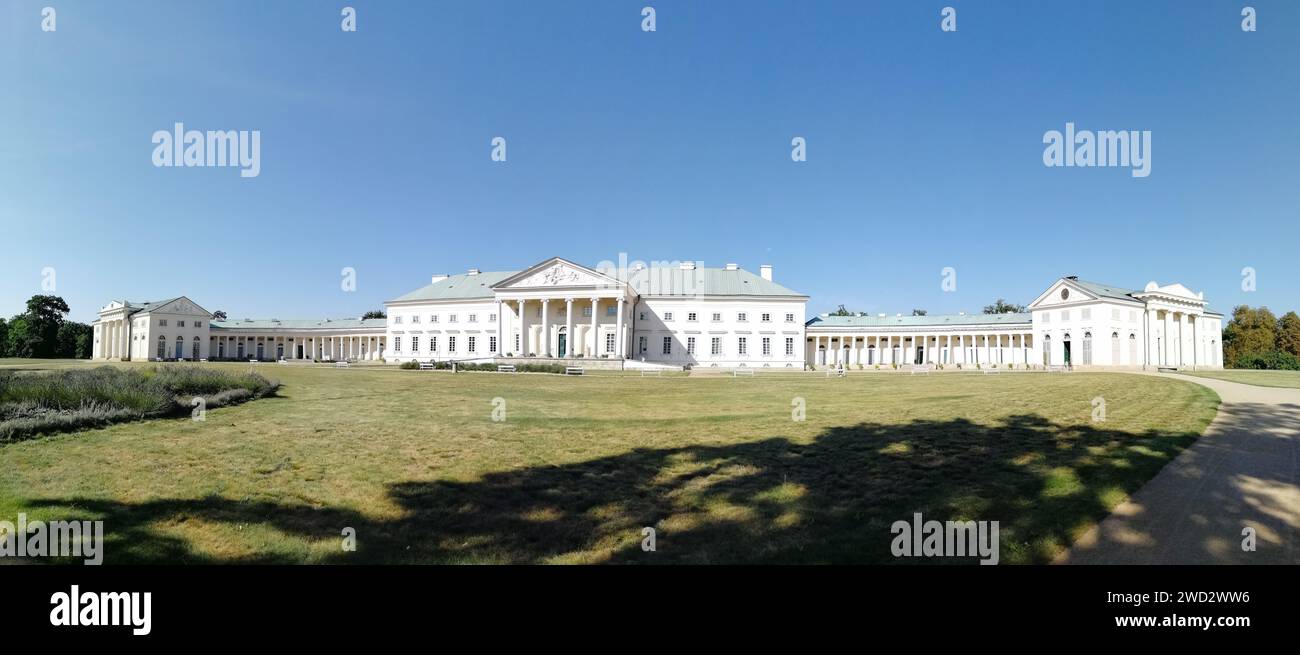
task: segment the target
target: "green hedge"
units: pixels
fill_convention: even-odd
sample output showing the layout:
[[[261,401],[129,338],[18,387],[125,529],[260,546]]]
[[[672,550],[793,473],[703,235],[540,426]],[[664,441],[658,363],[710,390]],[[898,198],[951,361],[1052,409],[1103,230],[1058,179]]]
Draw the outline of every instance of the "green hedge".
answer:
[[[1287,352],[1275,351],[1261,354],[1250,354],[1239,356],[1233,364],[1233,368],[1244,369],[1277,370],[1300,370],[1300,359]]]

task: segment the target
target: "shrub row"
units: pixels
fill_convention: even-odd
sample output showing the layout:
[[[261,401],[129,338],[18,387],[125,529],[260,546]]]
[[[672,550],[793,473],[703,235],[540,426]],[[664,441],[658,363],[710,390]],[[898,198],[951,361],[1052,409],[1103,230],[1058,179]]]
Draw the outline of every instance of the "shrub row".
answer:
[[[1240,355],[1233,363],[1233,368],[1244,369],[1275,370],[1300,370],[1300,359],[1290,353],[1279,351]]]
[[[234,373],[196,366],[161,366],[150,369],[126,369],[104,366],[88,370],[74,370],[46,373],[0,372],[0,442],[21,440],[44,434],[97,427],[117,422],[189,413],[193,397],[202,397],[208,409],[274,394],[280,384],[255,373]]]

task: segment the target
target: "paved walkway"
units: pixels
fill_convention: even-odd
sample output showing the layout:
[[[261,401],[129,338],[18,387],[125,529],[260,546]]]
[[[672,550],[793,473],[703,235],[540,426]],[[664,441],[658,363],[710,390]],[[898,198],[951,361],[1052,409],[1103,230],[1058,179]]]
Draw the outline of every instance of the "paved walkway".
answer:
[[[1121,564],[1300,564],[1300,389],[1262,387],[1184,375],[1156,374],[1202,384],[1218,392],[1224,404],[1204,435],[1063,554],[1056,563]],[[1257,544],[1255,553],[1241,550],[1244,527],[1255,527]]]

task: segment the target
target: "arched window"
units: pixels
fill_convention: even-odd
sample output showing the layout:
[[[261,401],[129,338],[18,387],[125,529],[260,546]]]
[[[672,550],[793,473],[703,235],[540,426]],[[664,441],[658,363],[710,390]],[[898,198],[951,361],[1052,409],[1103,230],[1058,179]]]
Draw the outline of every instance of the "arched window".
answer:
[[[1111,348],[1111,365],[1121,365],[1121,360],[1120,341],[1118,332],[1113,332],[1111,337],[1112,341]]]
[[[192,351],[191,358],[196,361],[200,358],[200,337],[195,336],[193,340],[192,347]]]
[[[165,336],[161,335],[158,338],[156,353],[156,358],[160,360],[165,359],[165,355],[166,341]]]
[[[177,336],[175,344],[175,359],[182,359],[184,352],[184,341],[182,336]]]
[[[1092,336],[1090,332],[1085,332],[1083,341],[1082,358],[1082,364],[1087,365],[1092,364]]]
[[[1051,364],[1051,336],[1046,334],[1043,336],[1042,347],[1042,356],[1044,366]]]

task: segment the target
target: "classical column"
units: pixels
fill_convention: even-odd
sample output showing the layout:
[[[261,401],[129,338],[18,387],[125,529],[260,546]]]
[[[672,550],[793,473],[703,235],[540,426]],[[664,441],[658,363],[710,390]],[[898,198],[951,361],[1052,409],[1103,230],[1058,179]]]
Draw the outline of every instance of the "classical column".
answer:
[[[575,358],[573,318],[572,314],[574,298],[565,298],[566,312],[565,317],[566,347],[565,358]]]
[[[525,299],[517,299],[518,315],[519,351],[517,355],[522,357],[528,353],[527,324],[525,312]]]
[[[538,351],[541,356],[550,358],[551,354],[551,345],[549,337],[549,320],[548,309],[549,299],[544,299],[541,301],[542,307],[542,332],[541,336],[542,344],[542,348]]]
[[[494,355],[500,357],[506,352],[505,347],[506,331],[504,327],[506,324],[505,305],[504,301],[498,299],[497,304],[497,347]]]
[[[1170,344],[1172,336],[1172,312],[1166,310],[1164,319],[1163,342],[1163,346],[1162,351],[1163,355],[1162,364],[1168,366],[1172,361],[1173,350],[1170,348]]]
[[[598,330],[599,304],[599,298],[591,297],[592,309],[592,316],[590,332],[590,339],[591,347],[589,351],[584,354],[588,357],[599,357],[600,353],[599,334]]]
[[[617,300],[617,330],[617,343],[616,345],[618,357],[623,358],[625,354],[625,345],[626,339],[624,334],[623,317],[624,298],[621,295]]]
[[[1201,357],[1202,345],[1200,342],[1199,326],[1200,316],[1192,316],[1191,321],[1193,347],[1192,352],[1192,366],[1194,370],[1199,368]]]
[[[1178,366],[1185,366],[1187,362],[1186,357],[1185,340],[1185,328],[1187,321],[1187,314],[1181,311],[1178,316],[1178,334],[1179,338],[1178,359]]]

